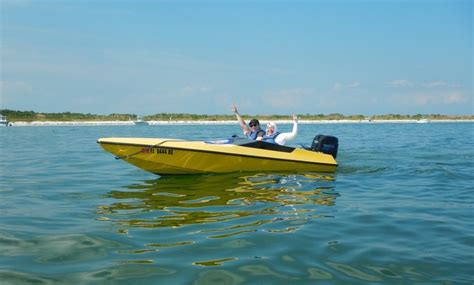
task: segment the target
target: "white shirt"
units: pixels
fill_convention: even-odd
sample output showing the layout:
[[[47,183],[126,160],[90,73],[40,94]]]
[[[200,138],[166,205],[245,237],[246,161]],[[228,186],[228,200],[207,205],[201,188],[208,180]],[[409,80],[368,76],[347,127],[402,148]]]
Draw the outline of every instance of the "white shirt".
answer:
[[[293,127],[292,132],[281,133],[275,138],[275,142],[280,145],[284,145],[286,142],[291,140],[295,138],[297,134],[298,124],[297,120],[293,121]]]

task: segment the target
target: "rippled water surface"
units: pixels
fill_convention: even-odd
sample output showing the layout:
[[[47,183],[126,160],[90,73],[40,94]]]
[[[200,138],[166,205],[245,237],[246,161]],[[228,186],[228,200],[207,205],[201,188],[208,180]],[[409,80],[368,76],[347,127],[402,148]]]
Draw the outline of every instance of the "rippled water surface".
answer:
[[[147,173],[104,152],[96,143],[96,138],[114,136],[145,137],[171,137],[193,139],[224,138],[240,131],[237,125],[204,126],[22,127],[0,128],[0,284],[104,284],[364,284],[368,283],[399,284],[472,284],[474,280],[474,123],[432,123],[428,124],[360,124],[302,125],[295,143],[309,144],[313,136],[320,133],[336,135],[340,140],[338,162],[340,166],[335,174],[307,173],[244,173],[161,177]],[[291,125],[281,125],[283,131],[289,130]]]

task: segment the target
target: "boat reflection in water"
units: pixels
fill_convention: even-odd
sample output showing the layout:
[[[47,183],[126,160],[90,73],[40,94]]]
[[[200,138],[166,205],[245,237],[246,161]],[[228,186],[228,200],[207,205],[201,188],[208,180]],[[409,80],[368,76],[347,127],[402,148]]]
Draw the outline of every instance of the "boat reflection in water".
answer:
[[[225,228],[254,228],[273,221],[290,220],[302,220],[319,216],[318,208],[333,205],[338,194],[334,190],[335,185],[334,176],[315,174],[286,175],[276,174],[256,174],[252,175],[235,174],[209,175],[171,176],[148,181],[141,185],[129,185],[126,191],[111,191],[107,196],[114,199],[113,204],[101,206],[98,213],[105,216],[101,219],[114,221],[127,228],[131,227],[150,228],[171,227],[175,228],[187,225],[222,223]],[[235,224],[230,222],[241,218],[245,225],[239,223]],[[199,230],[206,231],[202,226]]]
[[[121,190],[108,192],[107,204],[98,207],[99,220],[111,223],[112,227],[129,245],[116,252],[120,264],[146,265],[168,272],[162,283],[191,284],[239,284],[250,280],[255,284],[292,284],[299,281],[311,284],[318,280],[335,280],[334,284],[347,284],[347,279],[362,284],[372,281],[405,277],[414,282],[423,277],[411,267],[405,265],[386,267],[382,259],[363,266],[356,263],[341,263],[341,260],[353,260],[355,255],[368,252],[363,258],[375,260],[365,244],[357,244],[353,235],[360,226],[357,221],[350,222],[340,214],[335,204],[339,195],[335,189],[336,183],[335,176],[316,174],[262,174],[191,175],[163,177],[128,186]]]
[[[334,204],[338,194],[335,190],[335,179],[333,175],[310,174],[234,174],[204,175],[165,176],[139,184],[127,186],[122,190],[109,192],[110,204],[100,206],[97,212],[100,216],[99,220],[110,222],[116,232],[126,237],[131,244],[129,248],[118,251],[121,262],[137,264],[155,264],[175,271],[169,282],[183,284],[238,284],[249,275],[257,274],[257,278],[276,278],[271,284],[277,284],[281,281],[287,283],[290,276],[277,272],[267,264],[281,265],[289,260],[296,249],[308,252],[305,248],[314,246],[314,238],[307,238],[308,232],[300,229],[314,229],[318,227],[304,226],[328,217],[332,218]],[[301,275],[305,278],[313,278],[315,269],[320,276],[322,270],[309,267],[302,269]],[[201,268],[213,268],[225,265],[226,270],[201,272]],[[226,282],[213,283],[209,280],[226,280]],[[328,243],[325,239],[321,243],[325,249]],[[196,279],[195,283],[186,277]],[[312,253],[310,259],[315,259]],[[325,271],[326,276],[332,276]]]

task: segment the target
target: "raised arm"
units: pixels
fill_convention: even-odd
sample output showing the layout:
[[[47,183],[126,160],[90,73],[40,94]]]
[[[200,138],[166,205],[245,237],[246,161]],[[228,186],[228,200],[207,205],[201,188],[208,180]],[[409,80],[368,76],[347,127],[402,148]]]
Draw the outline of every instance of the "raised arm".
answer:
[[[243,119],[239,112],[238,111],[236,106],[235,105],[231,107],[232,112],[235,114],[244,133],[245,134],[251,133],[250,132],[250,130],[246,123]]]
[[[293,115],[293,128],[291,133],[287,136],[287,140],[291,140],[295,138],[297,134],[298,128],[298,119],[297,115]]]
[[[292,132],[282,133],[278,135],[275,139],[276,143],[282,145],[283,145],[288,141],[293,139],[296,137],[298,129],[298,117],[295,115],[293,115],[293,127]]]

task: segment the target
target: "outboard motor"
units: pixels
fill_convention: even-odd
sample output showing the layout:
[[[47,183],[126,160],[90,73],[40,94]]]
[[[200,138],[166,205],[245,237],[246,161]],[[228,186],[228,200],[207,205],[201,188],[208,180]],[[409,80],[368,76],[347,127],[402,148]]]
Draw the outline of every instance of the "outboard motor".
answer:
[[[320,134],[318,134],[313,140],[311,147],[311,150],[318,152],[321,152],[332,155],[335,159],[337,157],[338,145],[338,138],[337,138],[333,136],[328,136]]]

